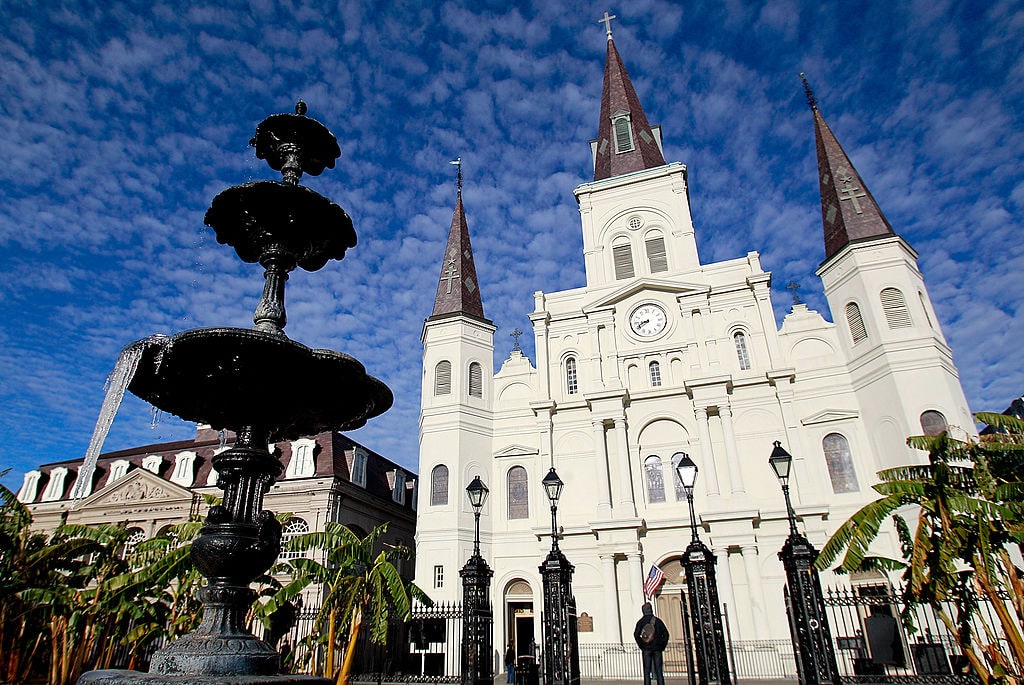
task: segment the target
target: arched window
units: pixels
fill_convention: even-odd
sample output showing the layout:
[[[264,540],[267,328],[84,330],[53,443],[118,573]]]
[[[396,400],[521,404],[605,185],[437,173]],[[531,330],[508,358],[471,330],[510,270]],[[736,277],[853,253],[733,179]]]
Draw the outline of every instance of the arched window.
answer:
[[[472,362],[469,367],[469,395],[472,397],[482,397],[482,365],[476,362]]]
[[[435,369],[434,396],[447,395],[451,393],[451,371],[452,367],[450,361],[444,360],[436,365]]]
[[[292,517],[282,528],[280,560],[299,558],[306,556],[308,550],[291,550],[287,548],[289,542],[298,536],[305,534],[309,532],[309,524],[304,520],[297,517]]]
[[[832,433],[825,436],[823,440],[823,450],[833,489],[835,494],[857,492],[859,487],[853,463],[848,441],[842,434]]]
[[[658,361],[652,361],[649,365],[650,382],[652,387],[660,387],[662,384],[660,365]]]
[[[644,469],[647,479],[648,502],[652,503],[666,502],[664,483],[662,462],[659,456],[655,455],[651,455],[646,458],[644,462]]]
[[[920,422],[923,433],[928,436],[936,436],[940,435],[948,429],[948,424],[943,414],[934,410],[927,410],[920,415]]]
[[[146,540],[145,532],[139,528],[133,528],[128,530],[122,550],[121,558],[127,560],[130,556],[137,545]]]
[[[431,473],[431,506],[443,506],[448,504],[449,471],[447,465],[439,465],[434,467]]]
[[[749,370],[751,366],[745,335],[743,332],[736,332],[733,337],[740,370]]]
[[[645,239],[645,246],[650,274],[668,271],[668,267],[666,249],[664,237],[660,233],[652,232],[647,235]]]
[[[515,466],[510,469],[507,476],[508,506],[508,519],[525,519],[529,517],[528,494],[528,475],[526,469],[520,466]]]
[[[864,322],[858,304],[851,302],[846,305],[846,316],[853,343],[855,344],[868,338]]]
[[[630,116],[628,112],[618,113],[612,120],[612,126],[616,155],[634,150],[634,145],[630,123]]]
[[[365,452],[357,448],[353,450],[353,459],[351,467],[350,480],[353,483],[362,487],[366,487],[366,476],[368,456]]]
[[[905,327],[910,327],[912,323],[909,310],[906,304],[905,299],[901,291],[892,287],[881,290],[880,299],[889,329],[895,329]]]
[[[576,361],[574,357],[568,357],[565,362],[566,389],[567,395],[574,395],[578,393],[578,382]]]
[[[613,241],[612,252],[614,267],[615,279],[620,280],[634,277],[635,273],[632,255],[631,244],[628,237],[621,236]]]

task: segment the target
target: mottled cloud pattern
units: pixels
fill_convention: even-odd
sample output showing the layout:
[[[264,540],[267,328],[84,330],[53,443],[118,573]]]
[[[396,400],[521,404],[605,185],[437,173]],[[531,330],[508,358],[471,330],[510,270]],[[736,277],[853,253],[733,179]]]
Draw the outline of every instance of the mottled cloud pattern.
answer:
[[[788,312],[787,281],[796,279],[808,304],[829,316],[814,270],[823,257],[811,119],[796,74],[807,72],[823,112],[896,230],[914,246],[973,409],[1000,410],[1024,390],[1019,354],[1024,250],[1019,234],[1024,208],[1024,55],[1019,38],[1024,16],[1019,2],[735,2],[643,0],[617,6],[549,0],[537,3],[224,1],[212,4],[87,2],[37,3],[15,0],[0,6],[0,265],[0,470],[11,469],[3,483],[17,487],[22,473],[40,463],[82,456],[99,409],[106,375],[124,344],[148,335],[211,325],[248,326],[263,280],[257,267],[241,264],[201,223],[210,199],[226,186],[275,175],[246,146],[256,124],[268,114],[291,110],[298,97],[337,135],[343,154],[335,170],[304,181],[348,209],[354,220],[360,245],[316,274],[295,273],[289,283],[289,334],[302,343],[352,353],[396,392],[395,408],[352,436],[411,468],[416,467],[422,321],[429,313],[454,200],[453,158],[462,156],[466,176],[464,197],[486,314],[497,323],[496,366],[509,353],[513,327],[528,330],[533,291],[579,287],[584,281],[579,219],[571,189],[592,177],[588,140],[596,135],[606,36],[596,21],[606,9],[618,15],[614,37],[651,121],[663,125],[666,159],[687,163],[699,246],[704,262],[738,257],[755,249],[774,276],[776,316]],[[108,449],[188,437],[193,428],[167,416],[152,426],[148,405],[129,397],[113,426]],[[312,378],[266,392],[301,393]]]

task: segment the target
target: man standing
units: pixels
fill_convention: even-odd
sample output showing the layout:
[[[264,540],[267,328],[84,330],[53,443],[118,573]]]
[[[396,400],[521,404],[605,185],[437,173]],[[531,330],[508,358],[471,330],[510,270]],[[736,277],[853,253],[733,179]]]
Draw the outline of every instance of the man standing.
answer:
[[[516,652],[512,641],[510,641],[504,655],[504,660],[507,673],[507,683],[514,683],[514,672],[516,657]]]
[[[667,645],[669,638],[669,632],[663,621],[654,615],[652,604],[648,602],[643,605],[642,610],[643,615],[637,623],[634,632],[634,638],[643,655],[644,685],[651,685],[653,675],[657,680],[657,685],[665,685],[663,670],[663,652]]]

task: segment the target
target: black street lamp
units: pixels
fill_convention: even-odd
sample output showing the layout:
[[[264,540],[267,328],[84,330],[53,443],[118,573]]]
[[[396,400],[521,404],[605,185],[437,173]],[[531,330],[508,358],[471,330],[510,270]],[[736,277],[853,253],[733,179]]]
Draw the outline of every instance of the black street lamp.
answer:
[[[839,680],[837,663],[826,614],[819,576],[814,565],[818,552],[805,537],[798,532],[789,492],[789,480],[793,457],[781,446],[781,441],[776,441],[768,462],[781,483],[786,504],[789,527],[789,535],[778,555],[784,566],[786,576],[785,599],[792,641],[797,658],[797,668],[800,685],[816,685],[837,684]]]
[[[544,617],[543,624],[545,685],[578,685],[580,678],[578,646],[578,631],[575,600],[572,593],[571,582],[574,567],[565,557],[558,546],[557,503],[564,485],[553,466],[541,481],[551,505],[552,535],[552,547],[539,569],[542,576],[544,596]]]
[[[481,511],[489,490],[478,475],[466,489],[474,513],[475,525],[473,554],[460,572],[463,582],[463,627],[461,674],[461,684],[466,685],[493,685],[492,655],[493,631],[493,615],[489,595],[489,585],[493,572],[480,554],[479,532]]]
[[[727,685],[731,683],[715,570],[716,559],[713,553],[699,538],[693,504],[693,493],[698,471],[698,467],[686,453],[679,452],[672,456],[676,471],[684,488],[689,507],[691,531],[691,541],[684,553],[684,563],[693,631],[699,685]]]

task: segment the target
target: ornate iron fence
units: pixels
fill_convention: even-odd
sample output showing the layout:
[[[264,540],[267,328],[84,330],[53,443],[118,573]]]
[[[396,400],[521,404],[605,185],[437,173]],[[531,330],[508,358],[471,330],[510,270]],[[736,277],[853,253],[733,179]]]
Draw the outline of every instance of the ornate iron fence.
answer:
[[[924,604],[907,604],[899,592],[887,585],[877,584],[827,589],[825,593],[825,606],[832,632],[840,675],[844,683],[938,683],[950,685],[970,685],[980,681],[961,652],[954,637],[932,607]],[[986,617],[988,625],[997,625],[991,604],[980,597],[974,597],[979,613],[975,618],[974,630],[983,630],[980,619]]]

